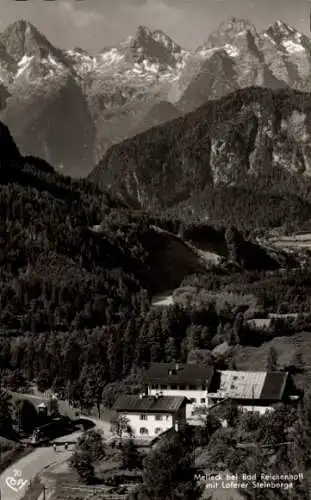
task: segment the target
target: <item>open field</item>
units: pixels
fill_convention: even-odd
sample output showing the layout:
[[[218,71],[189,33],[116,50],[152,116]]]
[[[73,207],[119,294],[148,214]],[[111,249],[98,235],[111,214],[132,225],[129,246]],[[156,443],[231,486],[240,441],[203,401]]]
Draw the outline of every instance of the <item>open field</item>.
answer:
[[[306,233],[304,234],[299,234],[287,236],[273,236],[267,239],[265,242],[276,247],[286,249],[311,249],[311,233]]]
[[[288,337],[278,337],[264,343],[260,347],[237,346],[234,351],[234,356],[238,369],[245,370],[265,370],[269,350],[272,345],[275,348],[278,356],[278,364],[280,368],[288,366],[292,363],[295,352],[300,352],[303,361],[302,366],[305,372],[311,371],[311,332],[300,332]],[[295,375],[296,382],[300,384],[302,380],[302,375]]]

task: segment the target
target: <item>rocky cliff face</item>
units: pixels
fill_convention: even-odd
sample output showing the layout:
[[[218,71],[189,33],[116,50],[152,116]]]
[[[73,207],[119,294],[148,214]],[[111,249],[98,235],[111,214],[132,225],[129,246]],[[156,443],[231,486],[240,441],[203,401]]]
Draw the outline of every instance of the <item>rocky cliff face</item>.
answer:
[[[273,91],[256,87],[237,91],[224,98],[210,103],[183,117],[148,131],[111,148],[102,160],[91,173],[90,178],[103,187],[108,185],[120,192],[124,198],[132,200],[144,207],[169,206],[198,192],[208,185],[243,185],[247,179],[254,179],[269,175],[274,175],[279,171],[296,178],[307,180],[310,175],[310,148],[309,144],[311,117],[311,96],[290,90]]]
[[[72,77],[68,75],[67,79],[62,77],[50,79],[35,86],[29,86],[25,94],[26,85],[21,86],[23,91],[14,93],[6,102],[6,107],[1,113],[1,118],[9,126],[13,136],[22,153],[26,155],[38,155],[61,170],[65,164],[67,173],[71,173],[76,176],[90,168],[94,160],[95,127],[81,89]]]

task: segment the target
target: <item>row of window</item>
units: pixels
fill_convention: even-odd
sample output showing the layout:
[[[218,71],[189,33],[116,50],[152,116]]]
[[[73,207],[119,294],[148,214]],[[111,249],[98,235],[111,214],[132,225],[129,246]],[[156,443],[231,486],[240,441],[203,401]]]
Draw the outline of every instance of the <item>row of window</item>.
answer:
[[[168,415],[156,415],[155,418],[155,420],[160,421],[164,419],[165,416],[167,421],[169,419]],[[140,416],[140,420],[148,420],[148,415],[142,414]]]
[[[149,432],[147,428],[143,427],[141,428],[140,429],[140,434],[147,435],[149,434]],[[157,434],[163,430],[164,429],[162,429],[158,427],[159,428],[155,428],[155,433]]]
[[[206,390],[206,386],[205,384],[196,386],[196,385],[175,384],[171,384],[165,385],[157,384],[155,385],[151,385],[151,389],[156,390],[168,390],[166,389],[175,390]]]
[[[200,398],[200,401],[199,399],[197,400],[196,398],[192,398],[190,399],[191,403],[195,403],[200,402],[201,404],[205,404],[206,403],[206,399],[204,398]]]

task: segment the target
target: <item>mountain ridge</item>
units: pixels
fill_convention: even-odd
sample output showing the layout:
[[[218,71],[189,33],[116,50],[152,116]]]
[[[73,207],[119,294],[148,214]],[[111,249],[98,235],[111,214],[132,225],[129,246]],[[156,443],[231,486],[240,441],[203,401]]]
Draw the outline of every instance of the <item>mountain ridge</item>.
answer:
[[[106,48],[95,56],[81,49],[63,50],[53,46],[45,36],[30,23],[20,20],[7,27],[0,37],[0,75],[11,99],[6,99],[6,110],[0,113],[0,119],[7,121],[16,140],[24,150],[26,144],[30,144],[29,154],[41,156],[74,177],[87,175],[94,164],[98,163],[109,147],[145,129],[176,117],[174,113],[163,113],[161,120],[144,120],[150,111],[162,102],[168,101],[182,114],[194,110],[209,100],[214,100],[241,88],[258,86],[276,89],[289,87],[304,91],[311,90],[311,42],[307,37],[285,23],[277,21],[261,32],[248,20],[233,18],[220,24],[194,52],[184,49],[161,30],[140,26],[135,33],[114,47]],[[88,161],[81,161],[62,146],[63,155],[58,155],[57,141],[51,139],[48,123],[48,114],[50,98],[57,104],[60,86],[65,89],[71,80],[81,89],[78,101],[68,99],[69,113],[64,117],[59,108],[54,114],[58,121],[58,127],[62,131],[62,121],[66,121],[68,130],[82,125],[84,120],[92,132],[83,147],[88,151]],[[40,141],[26,120],[20,120],[26,103],[27,114],[40,124]],[[69,121],[71,116],[75,116],[75,107],[86,110],[83,119]],[[34,106],[37,99],[40,116]],[[80,158],[86,157],[81,148]],[[46,97],[41,91],[46,88]]]
[[[89,179],[101,187],[107,187],[120,193],[124,199],[144,209],[164,209],[197,196],[208,186],[243,186],[247,183],[255,188],[261,178],[270,178],[275,190],[277,186],[289,193],[294,179],[300,179],[292,195],[300,191],[299,182],[311,187],[311,153],[308,143],[311,108],[311,95],[289,89],[273,90],[254,87],[246,89],[240,89],[227,96],[215,101],[211,101],[194,111],[167,123],[151,129],[110,148],[102,160],[89,175]],[[289,181],[289,188],[285,187]]]

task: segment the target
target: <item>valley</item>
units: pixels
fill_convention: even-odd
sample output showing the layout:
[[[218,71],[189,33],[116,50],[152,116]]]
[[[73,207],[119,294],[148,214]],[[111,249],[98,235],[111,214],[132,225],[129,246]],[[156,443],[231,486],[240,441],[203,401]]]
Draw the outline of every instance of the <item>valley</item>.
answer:
[[[92,7],[61,2],[48,20],[63,26],[63,15],[72,16],[66,48],[56,47],[45,34],[39,17],[17,18],[0,29],[0,468],[0,492],[4,500],[230,500],[310,500],[311,460],[311,174],[311,38],[287,22],[269,16],[254,23],[239,16],[205,25],[198,47],[176,42],[169,34],[170,20],[161,27],[112,23],[112,2],[95,22]],[[198,471],[208,477],[213,473],[236,475],[300,473],[293,489],[241,487],[209,490],[195,478]],[[102,23],[102,49],[92,52],[82,48],[87,22]],[[11,487],[15,468],[20,468],[24,479],[32,482],[28,490],[15,492]],[[70,44],[79,34],[82,47]],[[163,13],[173,7],[162,1]],[[117,9],[127,9],[128,19],[134,5]]]

